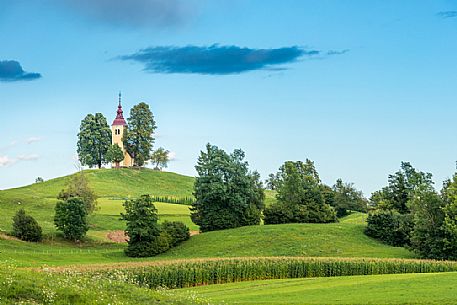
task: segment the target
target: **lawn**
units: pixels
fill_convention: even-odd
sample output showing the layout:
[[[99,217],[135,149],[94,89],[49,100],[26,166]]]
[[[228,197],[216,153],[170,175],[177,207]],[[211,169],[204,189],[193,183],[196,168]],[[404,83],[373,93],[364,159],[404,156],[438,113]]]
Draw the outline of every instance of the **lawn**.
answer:
[[[302,279],[268,280],[204,286],[194,288],[174,290],[179,294],[186,295],[197,293],[200,297],[207,299],[213,304],[316,304],[457,304],[457,294],[455,290],[455,283],[457,283],[457,273],[427,273],[421,274],[370,275],[366,276],[352,276],[328,278],[308,278]]]
[[[343,219],[342,223],[324,224],[292,224],[252,226],[220,231],[207,232],[193,237],[183,244],[170,250],[161,256],[175,258],[198,257],[229,257],[252,256],[271,256],[348,257],[413,258],[413,254],[404,248],[388,246],[368,237],[363,233],[364,225],[360,224],[346,223]]]

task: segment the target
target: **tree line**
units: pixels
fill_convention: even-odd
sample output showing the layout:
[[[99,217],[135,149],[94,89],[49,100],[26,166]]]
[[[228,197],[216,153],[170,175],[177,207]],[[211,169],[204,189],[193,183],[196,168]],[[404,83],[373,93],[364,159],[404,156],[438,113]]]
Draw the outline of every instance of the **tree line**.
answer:
[[[337,222],[338,218],[346,215],[352,211],[367,211],[367,202],[362,193],[354,188],[353,184],[345,183],[339,178],[332,188],[322,183],[313,162],[308,159],[304,162],[300,161],[287,161],[281,166],[276,174],[272,174],[267,181],[267,185],[276,191],[276,202],[269,206],[264,206],[265,195],[264,186],[257,171],[249,171],[249,165],[242,150],[235,150],[230,154],[214,145],[207,144],[206,150],[201,152],[197,162],[196,168],[198,175],[195,182],[194,191],[195,201],[192,205],[191,212],[192,221],[199,226],[201,231],[213,231],[249,225],[259,225],[263,218],[264,224],[297,223],[316,223]]]
[[[373,193],[370,199],[370,212],[367,219],[368,223],[365,232],[369,236],[373,237],[393,246],[404,246],[414,251],[423,258],[446,259],[457,259],[457,173],[450,179],[445,180],[439,193],[435,188],[432,179],[432,174],[416,170],[409,162],[402,162],[400,170],[388,176],[388,185]]]

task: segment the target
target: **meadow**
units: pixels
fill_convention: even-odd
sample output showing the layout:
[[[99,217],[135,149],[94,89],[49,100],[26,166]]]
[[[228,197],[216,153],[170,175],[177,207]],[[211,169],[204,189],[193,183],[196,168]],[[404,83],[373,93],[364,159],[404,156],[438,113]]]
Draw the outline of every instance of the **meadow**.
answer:
[[[404,248],[387,246],[363,234],[367,214],[353,213],[336,223],[324,224],[293,224],[252,226],[202,233],[158,256],[149,258],[130,258],[124,255],[125,243],[115,243],[107,237],[109,233],[125,230],[125,224],[120,218],[125,200],[145,194],[183,198],[192,196],[193,178],[171,173],[148,170],[118,169],[86,170],[90,185],[98,196],[98,209],[89,218],[90,227],[86,240],[76,244],[63,240],[53,225],[54,205],[58,193],[71,177],[63,177],[14,189],[0,191],[0,287],[0,303],[13,304],[20,303],[87,304],[91,298],[100,304],[201,304],[321,304],[336,303],[347,304],[358,303],[389,304],[418,303],[423,296],[424,303],[457,303],[446,281],[456,280],[456,273],[436,273],[417,274],[417,272],[457,271],[453,263],[425,262],[414,260],[415,254]],[[27,243],[8,236],[15,211],[22,207],[37,219],[44,231],[45,239],[42,243]],[[198,226],[191,222],[189,205],[155,202],[160,222],[167,220],[183,221],[193,232],[198,231]],[[435,283],[443,283],[435,294],[414,292]],[[174,288],[201,285],[201,287],[156,291],[157,286]],[[266,193],[266,205],[274,203],[274,191]],[[97,285],[101,295],[95,295],[89,285]],[[374,275],[406,272],[415,272],[407,275]],[[409,291],[402,295],[397,287],[406,287]],[[380,298],[388,291],[390,297],[385,300]],[[163,282],[150,282],[154,278]],[[82,288],[78,288],[78,283],[84,283]]]
[[[457,272],[449,273],[428,273],[351,276],[292,279],[253,281],[231,284],[221,284],[174,290],[178,294],[185,296],[197,294],[201,298],[207,299],[211,304],[255,304],[259,305],[274,304],[392,304],[457,304],[457,297],[455,291],[455,284],[457,280]]]

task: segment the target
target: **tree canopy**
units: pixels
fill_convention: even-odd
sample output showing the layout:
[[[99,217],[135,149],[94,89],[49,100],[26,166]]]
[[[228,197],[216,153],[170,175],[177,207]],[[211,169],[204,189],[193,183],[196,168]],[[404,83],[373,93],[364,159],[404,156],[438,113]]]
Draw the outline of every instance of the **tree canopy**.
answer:
[[[153,146],[155,140],[153,134],[156,128],[154,117],[149,107],[146,103],[142,102],[130,109],[130,115],[128,119],[128,125],[123,138],[124,146],[129,154],[134,158],[134,164],[137,166],[143,166],[151,157]]]
[[[109,127],[105,117],[100,113],[96,113],[95,115],[89,114],[81,121],[80,130],[78,134],[77,151],[79,159],[82,165],[85,165],[91,167],[97,166],[99,168],[107,162],[106,154],[111,144],[112,133],[110,127]]]
[[[194,189],[194,193],[196,200],[193,204],[191,210],[191,217],[194,223],[200,226],[201,231],[206,231],[219,230],[249,225],[255,225],[260,223],[261,217],[261,212],[264,206],[264,190],[258,173],[249,171],[248,164],[244,159],[246,154],[241,150],[235,150],[230,154],[214,145],[207,144],[206,151],[202,151],[198,159],[196,167],[198,175],[195,182]]]
[[[164,149],[165,148],[160,147],[153,152],[151,156],[151,161],[154,165],[154,169],[158,170],[162,170],[162,169],[167,167],[168,166],[169,158],[169,151]]]
[[[117,169],[118,167],[119,169],[119,165],[124,159],[124,154],[122,150],[118,144],[117,143],[112,145],[111,145],[108,150],[106,156],[107,161],[115,163]]]
[[[276,194],[277,202],[266,208],[264,212],[264,219],[266,224],[287,223],[292,223],[296,222],[303,223],[309,222],[316,223],[336,222],[336,214],[334,209],[330,205],[326,203],[321,182],[317,171],[312,161],[308,159],[304,162],[300,161],[286,161],[280,168],[276,175],[277,179],[276,184],[277,196]]]

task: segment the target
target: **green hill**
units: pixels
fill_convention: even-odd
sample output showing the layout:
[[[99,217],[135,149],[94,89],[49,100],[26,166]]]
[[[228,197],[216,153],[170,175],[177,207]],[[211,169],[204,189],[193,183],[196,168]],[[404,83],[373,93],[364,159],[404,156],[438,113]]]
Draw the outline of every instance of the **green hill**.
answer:
[[[23,207],[38,220],[48,238],[42,243],[36,244],[6,239],[5,235],[0,235],[0,260],[14,259],[18,265],[59,265],[81,263],[106,263],[134,261],[122,255],[125,245],[112,243],[107,238],[108,232],[125,229],[125,224],[118,215],[124,210],[122,204],[125,198],[138,196],[145,193],[161,196],[186,197],[192,194],[194,178],[173,173],[159,172],[147,169],[138,170],[130,169],[103,169],[84,171],[91,186],[99,197],[99,209],[89,218],[90,228],[88,235],[91,241],[77,245],[65,242],[57,237],[53,222],[55,199],[58,193],[65,185],[71,176],[62,177],[24,187],[0,191],[0,231],[7,232],[11,230],[11,219],[17,209]],[[188,241],[164,254],[147,260],[210,257],[275,256],[320,256],[363,257],[389,257],[408,258],[414,256],[404,248],[389,247],[363,235],[365,215],[359,213],[348,216],[339,223],[331,224],[299,224],[255,226],[206,233],[194,236]],[[159,221],[170,220],[184,221],[192,230],[198,230],[198,226],[191,222],[189,206],[163,203],[155,203],[159,213]],[[266,192],[270,202],[274,200],[274,192]]]
[[[90,185],[99,198],[100,211],[94,214],[95,224],[109,221],[105,226],[97,229],[123,229],[122,223],[118,220],[119,214],[122,210],[122,201],[113,201],[119,199],[137,197],[143,194],[151,194],[157,196],[188,197],[192,196],[194,178],[169,172],[161,172],[148,169],[102,169],[98,170],[88,170],[84,171]],[[11,219],[16,211],[22,207],[39,221],[46,233],[54,232],[53,220],[54,210],[57,195],[65,186],[72,175],[57,178],[23,187],[0,191],[0,231],[11,230]],[[110,214],[119,225],[113,227],[113,218],[107,219],[103,211],[107,208]],[[111,205],[118,207],[116,213],[109,207]]]
[[[351,223],[352,217],[350,221],[330,224],[294,224],[251,226],[228,230],[208,232],[193,237],[188,241],[162,255],[162,257],[172,258],[201,257],[230,257],[253,256],[309,256],[332,257],[351,257],[410,258],[414,255],[404,248],[388,246],[368,237],[363,233],[364,225]]]

